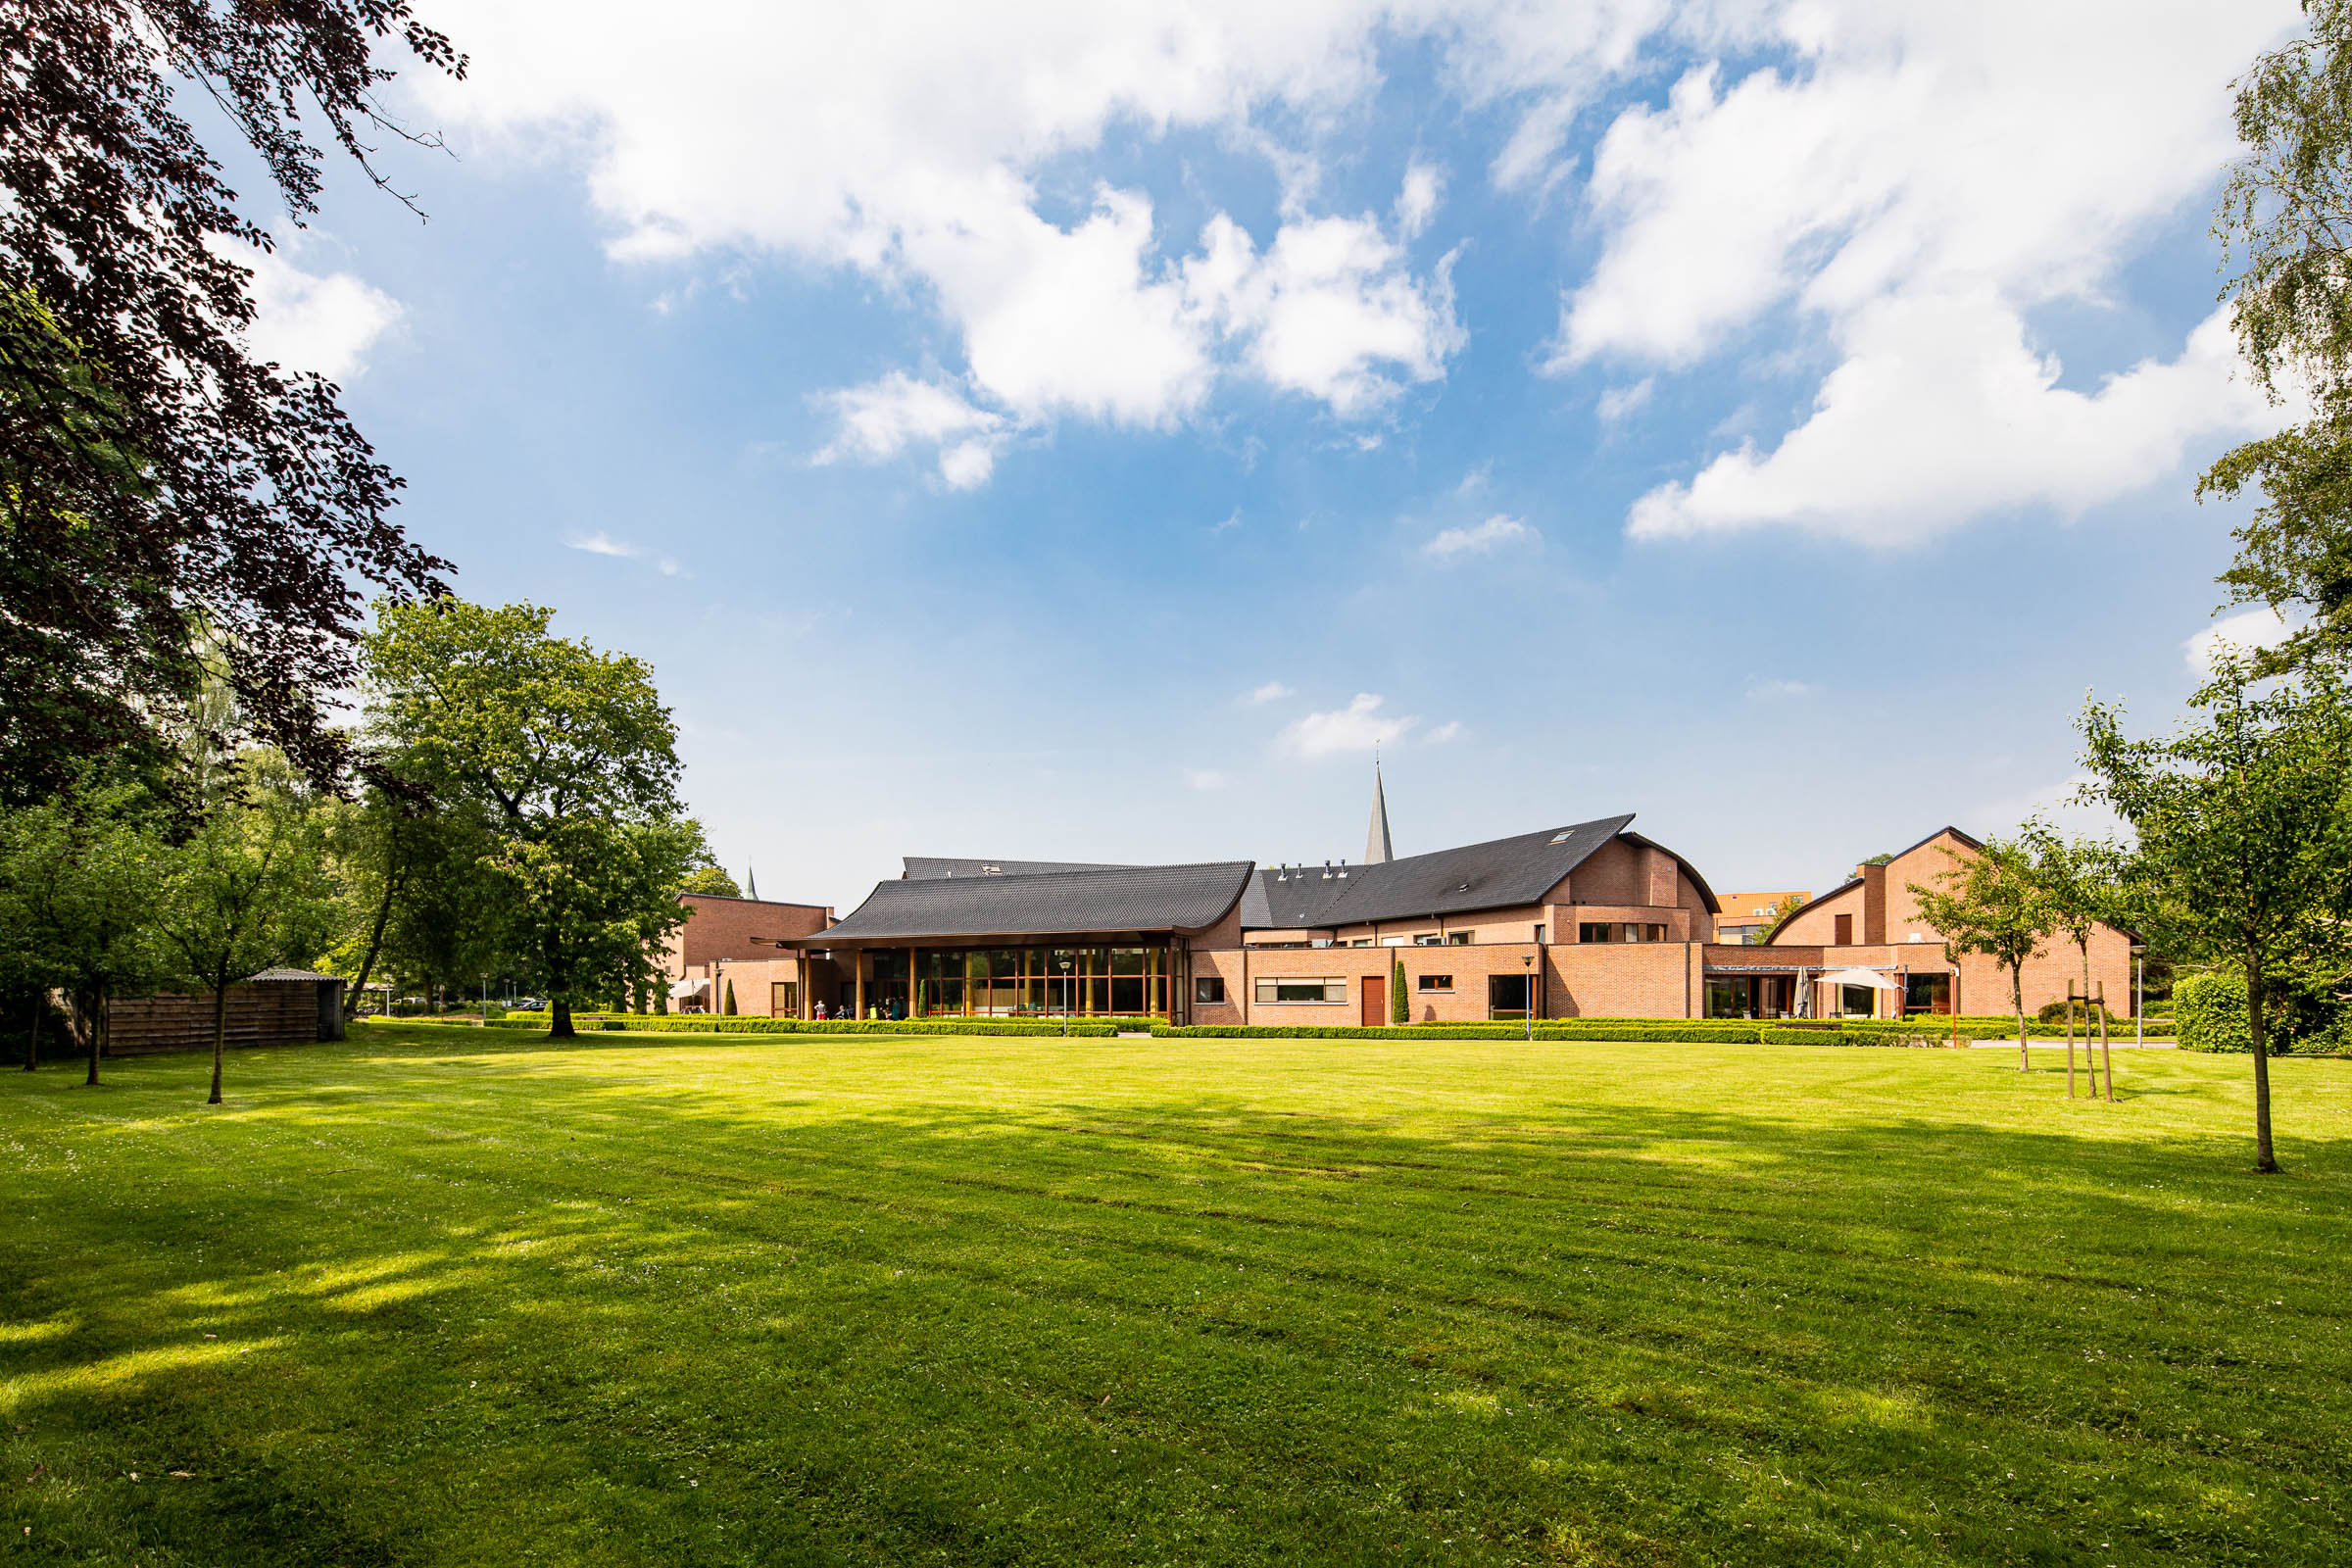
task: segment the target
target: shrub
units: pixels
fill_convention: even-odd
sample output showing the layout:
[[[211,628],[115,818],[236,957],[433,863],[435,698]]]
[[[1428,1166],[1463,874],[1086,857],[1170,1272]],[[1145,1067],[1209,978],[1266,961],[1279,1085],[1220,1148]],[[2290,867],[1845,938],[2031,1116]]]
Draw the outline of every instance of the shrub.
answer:
[[[2180,976],[2176,984],[2174,998],[2180,1049],[2212,1053],[2251,1053],[2252,1046],[2245,986],[2242,976],[2225,973],[2195,973]]]

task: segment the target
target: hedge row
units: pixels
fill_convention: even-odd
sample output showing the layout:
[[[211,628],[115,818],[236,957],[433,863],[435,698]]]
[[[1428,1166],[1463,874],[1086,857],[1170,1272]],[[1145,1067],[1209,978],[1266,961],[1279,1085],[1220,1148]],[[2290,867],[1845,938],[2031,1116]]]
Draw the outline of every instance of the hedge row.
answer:
[[[1154,1025],[1152,1032],[1155,1038],[1439,1039],[1446,1040],[1519,1040],[1528,1037],[1524,1023],[1472,1022],[1455,1024],[1430,1023],[1399,1026]],[[1753,1024],[1695,1021],[1686,1023],[1648,1019],[1619,1023],[1597,1020],[1537,1022],[1533,1037],[1539,1041],[1591,1040],[1741,1044],[1754,1044],[1760,1030]]]
[[[1030,1037],[1059,1035],[1064,1031],[1061,1019],[965,1019],[922,1021],[842,1020],[817,1021],[745,1016],[700,1017],[625,1014],[576,1014],[573,1027],[582,1033],[605,1032],[687,1034],[742,1034],[939,1035],[943,1033]],[[1074,1038],[1111,1038],[1125,1030],[1141,1030],[1147,1020],[1088,1019],[1070,1019],[1067,1032]],[[545,1030],[551,1026],[546,1014],[530,1016],[514,1015],[489,1023],[490,1028]]]

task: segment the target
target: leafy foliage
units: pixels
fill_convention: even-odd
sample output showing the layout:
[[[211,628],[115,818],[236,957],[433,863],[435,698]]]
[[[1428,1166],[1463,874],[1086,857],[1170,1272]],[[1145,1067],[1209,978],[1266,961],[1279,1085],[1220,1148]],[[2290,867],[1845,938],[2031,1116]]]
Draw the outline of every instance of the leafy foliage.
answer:
[[[270,249],[270,229],[240,211],[216,160],[175,108],[171,74],[199,85],[259,156],[295,222],[316,211],[322,165],[304,119],[317,114],[337,145],[368,168],[368,136],[404,134],[376,107],[390,74],[374,50],[395,38],[428,68],[463,74],[464,63],[442,35],[415,21],[405,0],[21,0],[0,11],[0,785],[19,801],[57,786],[73,758],[102,755],[146,709],[170,710],[187,700],[202,638],[216,641],[246,724],[317,777],[342,762],[342,737],[323,720],[322,694],[349,684],[361,609],[355,583],[407,593],[427,590],[444,564],[416,548],[388,518],[400,482],[376,459],[324,379],[254,361],[245,340],[255,313],[241,249]]]
[[[2176,990],[2179,1042],[2181,1049],[2212,1053],[2250,1053],[2253,1048],[2243,974],[2225,972],[2200,972],[2182,976]]]
[[[2042,955],[2044,944],[2061,923],[2059,913],[2039,874],[2031,850],[2021,842],[1987,839],[1975,855],[1963,856],[1946,846],[1941,851],[1952,863],[1936,876],[1936,888],[1908,883],[1908,890],[1918,901],[1921,920],[1943,934],[1947,953],[1984,955],[2009,971],[2022,1070],[2029,1070],[2028,1028],[2022,998],[2023,964]]]
[[[2109,807],[2132,828],[2138,842],[2131,870],[2140,918],[2180,955],[2237,967],[2248,995],[2248,1028],[2254,1063],[2258,1166],[2274,1171],[2264,1003],[2268,980],[2287,965],[2339,958],[2352,932],[2344,917],[2352,911],[2352,712],[2340,675],[2325,663],[2308,666],[2298,680],[2263,684],[2241,659],[2224,657],[2213,681],[2191,699],[2192,718],[2167,740],[2132,740],[2123,733],[2121,708],[2088,706],[2082,720],[2085,765],[2094,778],[2081,793],[2085,803]]]
[[[489,609],[447,598],[424,604],[385,604],[367,645],[371,728],[379,744],[400,758],[403,775],[440,800],[479,802],[495,845],[484,860],[509,886],[507,941],[534,961],[554,1003],[554,1033],[568,1034],[573,1004],[598,995],[622,995],[655,983],[654,954],[685,916],[674,896],[690,870],[710,858],[699,826],[680,814],[674,727],[644,662],[550,634],[551,612],[527,604]]]
[[[702,864],[688,871],[677,890],[680,894],[741,898],[743,894],[740,887],[727,871],[713,864]]]

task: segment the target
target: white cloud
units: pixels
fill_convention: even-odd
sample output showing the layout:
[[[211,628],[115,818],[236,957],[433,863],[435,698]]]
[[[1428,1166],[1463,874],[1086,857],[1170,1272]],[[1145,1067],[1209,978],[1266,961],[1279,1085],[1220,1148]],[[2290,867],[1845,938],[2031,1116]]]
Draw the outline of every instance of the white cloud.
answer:
[[[1441,562],[1468,555],[1490,553],[1506,545],[1540,542],[1541,535],[1526,522],[1498,514],[1474,526],[1446,528],[1423,545],[1423,553]]]
[[[400,322],[403,308],[392,297],[346,270],[315,275],[296,267],[282,255],[238,245],[222,247],[254,272],[250,293],[257,312],[246,337],[256,359],[275,363],[290,371],[313,371],[338,382],[362,373],[368,350]]]
[[[629,560],[648,559],[662,574],[669,576],[687,575],[675,559],[666,556],[653,557],[644,548],[628,542],[615,539],[602,531],[585,534],[574,534],[564,540],[566,548],[612,558]]]
[[[1426,232],[1442,201],[1446,172],[1417,158],[1408,165],[1395,208],[1395,219],[1398,234],[1408,241]]]
[[[2087,393],[2058,386],[2058,361],[2034,351],[2015,313],[1979,292],[1964,296],[1901,295],[1859,311],[1838,332],[1847,357],[1822,385],[1811,416],[1767,453],[1748,442],[1716,458],[1688,483],[1669,482],[1639,498],[1628,516],[1628,532],[1638,539],[1699,535],[1778,523],[1879,547],[1913,543],[1982,515],[2034,507],[2070,516],[2164,475],[2192,440],[2253,432],[2275,417],[2259,394],[2231,373],[2238,361],[2225,315],[2217,313],[2196,329],[2179,360],[2138,364]]]
[[[1369,752],[1381,745],[1395,743],[1420,722],[1417,716],[1393,716],[1382,713],[1383,696],[1358,693],[1345,709],[1303,716],[1286,728],[1281,737],[1281,747],[1297,757],[1312,760],[1347,752]]]
[[[1418,277],[1373,220],[1316,216],[1317,158],[1255,131],[1252,113],[1277,108],[1314,121],[1375,86],[1379,29],[1392,22],[1424,31],[1446,16],[1436,1],[1318,0],[1274,8],[1239,0],[1121,8],[1037,0],[1010,13],[927,0],[884,0],[864,8],[782,7],[722,0],[683,10],[648,34],[638,7],[564,0],[478,0],[446,19],[472,56],[466,83],[416,80],[428,112],[496,151],[579,150],[616,258],[661,261],[712,253],[771,253],[860,271],[940,315],[959,342],[972,400],[1019,424],[1072,417],[1152,428],[1191,416],[1235,364],[1353,419],[1379,411],[1398,385],[1439,378],[1460,339],[1443,270]],[[1261,254],[1221,212],[1205,239],[1247,264],[1210,299],[1195,291],[1194,267],[1209,257],[1164,255],[1151,198],[1104,185],[1073,223],[1040,213],[1039,172],[1094,150],[1113,124],[1231,132],[1277,163],[1287,198]],[[1406,172],[1397,220],[1426,223],[1440,192],[1434,168]],[[953,483],[984,478],[983,449],[966,447],[942,466]]]
[[[819,466],[846,461],[884,463],[913,444],[938,448],[942,476],[952,487],[964,488],[985,481],[993,468],[995,438],[1007,424],[1003,416],[975,407],[956,389],[893,371],[868,384],[824,393],[818,401],[829,407],[837,420],[836,437],[811,460]]]
[[[1243,700],[1249,705],[1260,705],[1296,695],[1295,689],[1277,680],[1267,682],[1251,690]]]
[[[2058,366],[2031,340],[2026,314],[2058,301],[2094,309],[2140,235],[2201,195],[2233,148],[2226,62],[2244,62],[2296,19],[2294,0],[2147,8],[2133,0],[1989,0],[1974,6],[1886,6],[1874,0],[1759,1],[1715,12],[1731,32],[1796,57],[1739,76],[1712,63],[1689,70],[1660,108],[1641,104],[1618,115],[1595,153],[1588,196],[1604,240],[1592,272],[1564,298],[1554,370],[1609,360],[1684,368],[1725,349],[1790,308],[1807,347],[1820,332],[1836,356],[1810,416],[1770,452],[1747,447],[1717,456],[1690,483],[1654,490],[1632,510],[1629,531],[1643,538],[1783,523],[1884,544],[1911,541],[1984,513],[2034,507],[2070,514],[2128,493],[2177,466],[2188,445],[2259,427],[2262,407],[2230,379],[2235,358],[2218,321],[2199,327],[2177,360],[2142,364],[2087,397],[2056,387]]]
[[[1224,788],[1229,782],[1227,775],[1220,771],[1211,769],[1186,768],[1183,776],[1189,787],[1198,791],[1211,791]]]
[[[1423,736],[1423,742],[1432,744],[1445,743],[1458,738],[1463,733],[1463,726],[1459,720],[1452,720],[1436,727]]]
[[[2190,670],[2200,675],[2212,675],[2215,661],[2224,646],[2231,647],[2242,656],[2280,644],[2299,627],[2286,621],[2266,605],[2223,618],[2183,641],[2184,660]]]
[[[1598,418],[1605,424],[1614,424],[1646,406],[1651,400],[1654,390],[1654,377],[1645,376],[1634,384],[1604,389],[1598,396],[1596,410]]]
[[[1819,685],[1792,679],[1751,679],[1746,689],[1746,696],[1751,700],[1794,699],[1818,695],[1822,689]]]

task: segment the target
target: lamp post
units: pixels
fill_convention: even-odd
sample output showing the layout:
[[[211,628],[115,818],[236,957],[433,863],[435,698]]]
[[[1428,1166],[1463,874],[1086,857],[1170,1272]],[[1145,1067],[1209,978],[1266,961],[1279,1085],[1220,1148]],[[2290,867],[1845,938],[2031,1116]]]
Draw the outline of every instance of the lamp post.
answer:
[[[1056,959],[1063,981],[1062,997],[1063,1006],[1063,1039],[1068,1038],[1071,1007],[1070,975],[1073,960],[1065,955]]]
[[[1532,1046],[1532,1032],[1534,1002],[1532,971],[1535,959],[1533,955],[1523,956],[1523,964],[1526,970],[1526,979],[1523,997],[1523,1012],[1526,1022],[1526,1040]]]

